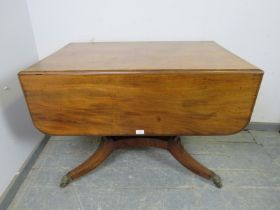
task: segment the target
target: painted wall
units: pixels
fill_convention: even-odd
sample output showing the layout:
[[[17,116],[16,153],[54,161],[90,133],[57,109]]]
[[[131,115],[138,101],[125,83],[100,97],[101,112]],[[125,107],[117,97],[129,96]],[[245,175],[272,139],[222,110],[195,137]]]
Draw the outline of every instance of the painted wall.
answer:
[[[168,40],[215,40],[223,46],[266,71],[253,116],[252,121],[267,122],[280,122],[280,60],[279,56],[280,40],[280,2],[276,0],[214,0],[210,1],[206,0],[143,0],[139,1],[123,0],[84,0],[80,1],[74,0],[28,0],[29,8],[37,46],[39,57],[43,58],[69,42],[78,41],[93,41]]]
[[[1,135],[0,142],[0,164],[1,168],[0,183],[0,195],[2,194],[8,185],[10,183],[32,151],[40,141],[42,139],[43,135],[36,131],[33,126],[29,117],[17,77],[17,72],[21,69],[29,65],[38,60],[36,48],[26,2],[21,0],[1,0],[0,3],[0,131]]]

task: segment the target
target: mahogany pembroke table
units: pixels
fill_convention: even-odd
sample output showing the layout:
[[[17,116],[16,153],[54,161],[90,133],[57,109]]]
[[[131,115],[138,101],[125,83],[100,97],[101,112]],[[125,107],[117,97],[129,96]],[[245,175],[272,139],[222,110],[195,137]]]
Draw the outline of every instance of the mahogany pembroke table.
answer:
[[[157,147],[168,150],[180,163],[193,172],[213,182],[218,187],[222,186],[221,177],[198,162],[184,150],[179,137],[185,135],[224,135],[231,134],[241,131],[249,122],[261,82],[263,73],[260,69],[250,64],[226,50],[214,42],[111,42],[101,43],[71,43],[60,50],[23,71],[19,72],[19,77],[26,100],[34,125],[42,132],[49,135],[82,135],[103,136],[99,147],[91,157],[64,176],[59,186],[63,187],[100,165],[115,149],[130,147]]]

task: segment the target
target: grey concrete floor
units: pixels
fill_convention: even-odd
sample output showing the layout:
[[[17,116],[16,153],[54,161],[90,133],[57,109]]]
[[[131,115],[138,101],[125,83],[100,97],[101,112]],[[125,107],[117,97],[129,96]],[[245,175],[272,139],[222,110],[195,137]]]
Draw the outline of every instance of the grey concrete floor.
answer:
[[[154,210],[213,209],[228,210],[232,209],[245,210],[264,210],[280,209],[280,135],[276,132],[244,131],[234,135],[215,137],[182,137],[185,148],[199,161],[217,173],[222,177],[224,185],[222,189],[217,189],[209,182],[191,173],[178,163],[167,151],[155,148],[133,149],[116,151],[100,166],[94,171],[72,183],[64,189],[59,188],[59,183],[62,176],[68,171],[84,160],[97,148],[98,139],[90,137],[52,137],[33,167],[10,206],[9,210],[38,210],[42,209],[63,210],[69,209],[120,210]]]

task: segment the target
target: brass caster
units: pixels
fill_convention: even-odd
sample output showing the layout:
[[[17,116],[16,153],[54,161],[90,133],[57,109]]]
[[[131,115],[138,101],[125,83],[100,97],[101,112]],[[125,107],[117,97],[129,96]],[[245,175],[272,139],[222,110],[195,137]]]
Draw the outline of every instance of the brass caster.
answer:
[[[219,175],[218,177],[218,175],[214,173],[214,174],[211,179],[212,179],[212,180],[214,184],[217,188],[222,188],[222,180],[221,179]]]
[[[60,183],[60,187],[63,188],[67,186],[72,180],[71,178],[66,175],[64,176],[63,176]]]

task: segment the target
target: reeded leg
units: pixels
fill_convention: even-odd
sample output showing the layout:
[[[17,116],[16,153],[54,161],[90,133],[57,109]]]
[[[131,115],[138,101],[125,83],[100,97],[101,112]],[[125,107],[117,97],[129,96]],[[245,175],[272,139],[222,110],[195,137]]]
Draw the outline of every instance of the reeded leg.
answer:
[[[207,168],[194,159],[190,154],[186,152],[186,151],[182,145],[180,139],[180,137],[176,137],[175,139],[169,140],[168,145],[168,149],[170,153],[174,156],[174,158],[178,160],[181,164],[194,173],[207,179],[208,179],[212,180],[216,187],[221,188],[222,186],[222,182],[220,177],[212,171]]]
[[[92,156],[91,156],[84,162],[69,172],[63,177],[60,183],[60,187],[64,187],[66,186],[72,181],[84,175],[95,168],[103,162],[112,152],[114,148],[114,144],[112,140],[103,138],[98,148]]]

